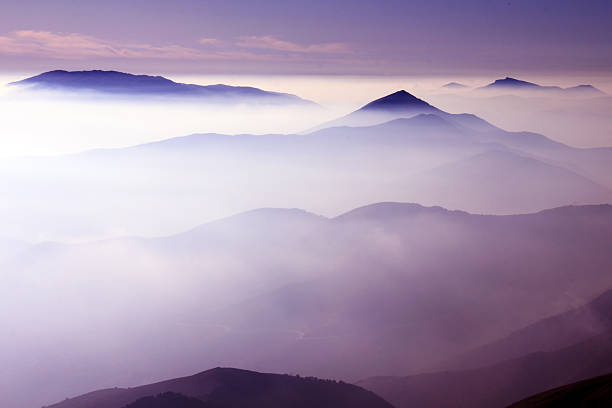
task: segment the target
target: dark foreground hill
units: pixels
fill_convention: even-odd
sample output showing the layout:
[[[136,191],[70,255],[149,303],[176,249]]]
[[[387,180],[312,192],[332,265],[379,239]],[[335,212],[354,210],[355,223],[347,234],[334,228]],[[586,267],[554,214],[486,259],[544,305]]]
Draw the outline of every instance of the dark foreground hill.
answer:
[[[314,407],[347,408],[391,408],[391,405],[373,393],[351,384],[309,377],[304,378],[296,376],[262,373],[231,368],[215,368],[195,375],[132,388],[117,388],[96,391],[52,405],[48,408],[221,408],[237,408],[241,407],[260,408],[310,408]]]
[[[553,389],[530,397],[511,405],[509,408],[560,408],[564,407],[581,408],[604,408],[612,406],[612,374],[606,375],[574,383]]]

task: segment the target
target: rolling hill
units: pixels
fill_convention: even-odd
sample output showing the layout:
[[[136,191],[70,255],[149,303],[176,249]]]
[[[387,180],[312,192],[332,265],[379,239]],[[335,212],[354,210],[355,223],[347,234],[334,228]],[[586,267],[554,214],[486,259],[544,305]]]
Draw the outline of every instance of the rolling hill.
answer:
[[[129,388],[116,388],[96,391],[51,405],[46,408],[201,408],[276,407],[280,408],[341,407],[352,408],[391,408],[390,404],[374,394],[354,385],[328,380],[323,380],[311,377],[303,378],[296,376],[262,373],[231,368],[215,368],[192,376],[173,379],[153,384]]]

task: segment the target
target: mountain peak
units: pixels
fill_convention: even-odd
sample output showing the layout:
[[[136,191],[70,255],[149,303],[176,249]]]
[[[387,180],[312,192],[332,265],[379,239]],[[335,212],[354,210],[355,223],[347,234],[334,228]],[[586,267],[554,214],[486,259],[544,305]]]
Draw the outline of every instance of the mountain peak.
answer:
[[[398,91],[375,100],[367,104],[358,110],[363,111],[373,110],[377,111],[384,110],[410,110],[427,108],[425,109],[437,109],[426,102],[416,97],[404,90],[400,90]]]
[[[444,114],[446,113],[402,89],[375,100],[369,103],[345,116],[318,126],[307,131],[307,134],[324,128],[344,126],[358,127],[378,125],[395,119],[411,117],[420,114]]]

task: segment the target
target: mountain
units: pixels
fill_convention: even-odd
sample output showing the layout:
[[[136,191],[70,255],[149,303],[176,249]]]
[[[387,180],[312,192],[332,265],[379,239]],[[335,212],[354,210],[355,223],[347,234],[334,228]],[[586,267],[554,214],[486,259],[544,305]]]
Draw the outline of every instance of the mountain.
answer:
[[[382,123],[394,119],[411,117],[423,113],[442,113],[442,111],[421,99],[416,97],[404,90],[401,90],[372,101],[355,111],[345,116],[323,124],[311,129],[306,132],[307,133],[324,128],[342,126],[368,126]]]
[[[496,80],[492,83],[477,89],[482,90],[501,90],[508,91],[506,90],[523,91],[534,91],[538,92],[542,91],[549,92],[555,92],[569,95],[573,94],[578,95],[591,95],[595,96],[600,95],[605,95],[602,91],[591,85],[582,85],[566,88],[562,88],[558,86],[544,86],[529,82],[509,77],[504,77],[506,78]]]
[[[419,191],[419,197],[422,202],[439,204],[453,208],[460,208],[471,212],[498,213],[521,213],[530,212],[547,206],[550,202],[575,204],[604,203],[612,202],[612,190],[600,185],[577,173],[568,169],[507,150],[490,150],[464,159],[429,170],[407,180],[407,187],[413,191]]]
[[[187,229],[202,222],[260,207],[293,207],[306,208],[331,217],[359,204],[380,201],[416,202],[479,213],[508,214],[535,211],[572,204],[594,204],[612,202],[612,148],[578,149],[562,144],[536,133],[505,131],[473,115],[446,113],[404,92],[398,92],[365,105],[363,112],[394,118],[376,125],[328,127],[306,134],[275,134],[253,135],[194,134],[125,148],[93,150],[77,154],[42,158],[23,158],[0,161],[0,177],[4,184],[3,217],[5,236],[16,239],[27,239],[32,236],[53,240],[95,239],[119,235],[160,236]],[[306,194],[303,186],[317,189],[322,194]]]
[[[511,405],[507,408],[560,408],[564,407],[585,408],[603,408],[612,406],[612,374],[601,376],[559,387],[527,398]]]
[[[358,110],[356,112],[381,111],[417,112],[421,113],[425,111],[437,111],[439,110],[426,102],[412,95],[404,90],[401,90],[396,92],[375,100],[367,104]]]
[[[467,353],[457,356],[450,361],[445,362],[442,367],[446,369],[467,369],[481,367],[534,352],[550,352],[577,343],[595,335],[612,330],[612,290],[608,290],[587,304],[574,308],[563,313],[540,320],[501,339],[477,348]]]
[[[509,77],[502,79],[498,79],[483,88],[490,88],[488,89],[497,88],[527,88],[532,89],[541,88],[552,89],[556,89],[560,90],[562,88],[556,86],[550,87],[543,87],[534,83],[529,82]]]
[[[153,384],[129,388],[115,388],[96,391],[51,405],[46,408],[193,408],[237,408],[246,406],[255,408],[259,407],[296,408],[326,407],[351,408],[392,408],[390,404],[374,394],[357,386],[346,383],[307,377],[262,373],[231,368],[215,368],[192,376],[173,379]]]
[[[482,408],[506,406],[516,401],[542,391],[569,383],[612,372],[612,330],[574,345],[552,352],[538,352],[490,366],[473,370],[438,372],[405,377],[382,377],[366,379],[356,384],[377,393],[399,408],[418,406],[422,408],[463,408]]]
[[[107,95],[141,97],[187,98],[191,100],[208,100],[212,101],[240,99],[282,104],[315,104],[290,94],[265,91],[257,88],[222,85],[222,84],[203,86],[191,84],[177,83],[161,76],[135,75],[121,72],[96,70],[88,71],[75,71],[55,70],[8,84],[12,86],[30,90],[40,90],[70,92],[95,92]]]
[[[442,88],[453,89],[464,89],[468,88],[468,86],[460,83],[455,82],[451,82],[442,86]]]
[[[33,406],[117,384],[142,384],[198,370],[201,366],[233,366],[263,372],[295,373],[351,381],[379,375],[403,376],[428,371],[483,344],[499,340],[539,320],[571,310],[590,301],[612,285],[610,243],[612,235],[612,207],[608,205],[564,207],[531,214],[507,216],[478,215],[415,204],[384,202],[358,208],[330,219],[295,209],[261,209],[211,222],[182,233],[159,238],[125,238],[78,244],[37,244],[0,263],[4,281],[0,291],[0,308],[5,336],[0,336],[1,383],[0,406]]]

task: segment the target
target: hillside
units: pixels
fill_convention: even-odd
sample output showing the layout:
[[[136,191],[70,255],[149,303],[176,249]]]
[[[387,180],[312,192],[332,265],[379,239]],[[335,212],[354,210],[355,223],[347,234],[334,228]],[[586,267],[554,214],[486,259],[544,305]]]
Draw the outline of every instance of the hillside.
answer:
[[[392,408],[390,404],[374,394],[354,385],[328,380],[323,380],[311,377],[305,378],[296,376],[262,373],[231,368],[216,368],[194,375],[131,388],[118,388],[96,391],[49,406],[47,408],[208,408],[238,408],[246,406],[250,407],[301,408],[323,407],[336,408]]]

